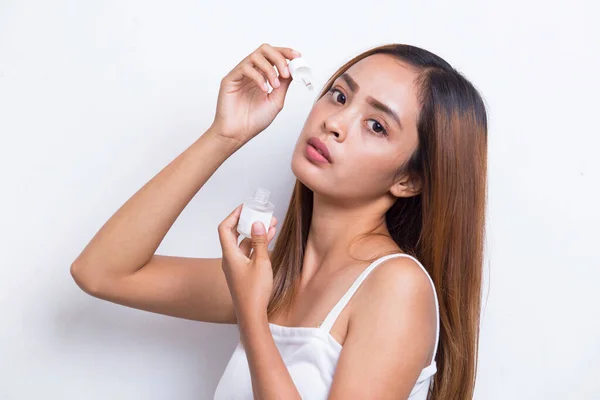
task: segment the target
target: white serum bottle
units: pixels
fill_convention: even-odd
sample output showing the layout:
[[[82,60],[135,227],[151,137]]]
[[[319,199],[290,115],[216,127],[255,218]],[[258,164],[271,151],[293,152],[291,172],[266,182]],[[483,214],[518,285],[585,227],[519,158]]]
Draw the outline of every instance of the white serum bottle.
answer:
[[[236,231],[246,238],[251,238],[251,228],[253,223],[257,221],[262,222],[265,228],[265,232],[268,232],[270,225],[274,209],[274,204],[269,201],[270,191],[260,188],[255,191],[254,196],[248,198],[244,201]]]

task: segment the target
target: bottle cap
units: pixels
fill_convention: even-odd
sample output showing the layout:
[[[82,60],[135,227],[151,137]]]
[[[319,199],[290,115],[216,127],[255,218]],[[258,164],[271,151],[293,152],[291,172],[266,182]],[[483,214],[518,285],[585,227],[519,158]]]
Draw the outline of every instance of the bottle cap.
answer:
[[[303,57],[299,57],[291,60],[288,64],[288,68],[293,79],[299,79],[310,91],[313,88],[311,80],[311,70],[306,61]]]
[[[310,68],[308,64],[304,58],[302,57],[298,57],[289,61],[288,66],[290,70],[290,72],[294,72],[299,68]]]
[[[269,191],[265,189],[260,188],[255,191],[254,200],[262,204],[266,204],[269,200],[270,193]]]

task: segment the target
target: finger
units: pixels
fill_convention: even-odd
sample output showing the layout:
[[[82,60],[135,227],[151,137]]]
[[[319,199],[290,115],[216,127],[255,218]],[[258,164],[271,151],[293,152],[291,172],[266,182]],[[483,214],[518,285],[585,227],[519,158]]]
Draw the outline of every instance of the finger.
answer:
[[[242,252],[245,256],[249,258],[251,253],[252,247],[252,242],[250,238],[243,238],[239,245],[239,247]],[[276,233],[276,228],[275,226],[276,222],[276,218],[274,223],[272,219],[272,221],[267,236],[267,241],[269,245]]]
[[[278,88],[280,85],[280,83],[273,65],[265,57],[262,53],[258,53],[251,54],[250,61],[254,67],[260,71],[265,77],[267,77],[270,83],[273,88]]]
[[[287,47],[274,47],[274,49],[281,53],[284,57],[290,60],[297,58],[302,56],[301,53],[291,48]]]
[[[242,211],[243,203],[241,203],[222,221],[223,222],[219,225],[226,229],[233,231],[237,226],[238,221]]]
[[[252,248],[253,250],[251,258],[255,261],[267,260],[269,259],[268,250],[268,246],[267,233],[264,224],[259,221],[253,223],[251,233]]]
[[[290,76],[289,70],[287,66],[287,61],[284,55],[279,51],[277,49],[270,46],[262,48],[262,53],[265,58],[272,64],[276,66],[280,76],[284,78],[289,78]]]
[[[268,244],[270,242],[274,236],[276,230],[276,226],[278,221],[276,217],[274,216],[272,216],[270,224],[267,235]]]
[[[279,109],[283,109],[285,102],[286,95],[291,84],[293,78],[281,78],[280,81],[280,86],[272,90],[269,94],[269,100],[276,105]]]
[[[239,246],[240,249],[243,254],[248,258],[250,257],[252,246],[251,239],[247,238],[244,238],[241,242]]]
[[[224,252],[233,250],[233,246],[237,247],[237,241],[239,234],[236,229],[242,209],[243,203],[237,206],[219,225],[218,230],[219,237],[221,244],[222,248]]]
[[[238,66],[222,79],[222,83],[231,81],[232,82],[238,82],[246,78],[256,83],[259,88],[267,93],[269,89],[265,77],[257,70],[253,67],[251,62],[246,61]]]
[[[231,81],[235,82],[240,81],[245,77],[246,77],[253,81],[263,90],[268,93],[269,89],[266,83],[266,80],[260,72],[256,73],[254,67],[250,68],[247,67],[248,64],[253,64],[248,60],[257,52],[269,52],[273,49],[282,54],[286,58],[290,60],[301,56],[301,53],[289,47],[274,47],[268,44],[264,43],[259,48],[239,62],[229,73],[229,74],[222,79],[222,82]],[[288,66],[286,61],[285,66],[274,63],[280,73]]]
[[[243,74],[256,83],[259,88],[268,93],[269,87],[268,89],[267,81],[264,75],[252,65],[253,64],[249,62],[240,67],[243,73]]]
[[[268,236],[267,235],[269,244],[275,235],[276,231],[276,227],[272,227],[269,229]]]

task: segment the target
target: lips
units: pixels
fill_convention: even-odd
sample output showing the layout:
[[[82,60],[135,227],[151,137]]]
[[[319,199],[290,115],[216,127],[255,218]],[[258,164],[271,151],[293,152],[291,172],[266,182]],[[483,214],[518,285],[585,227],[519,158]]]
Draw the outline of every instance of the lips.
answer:
[[[330,163],[332,162],[331,157],[329,151],[327,147],[321,140],[316,137],[312,137],[308,140],[308,144],[312,146],[320,152]]]

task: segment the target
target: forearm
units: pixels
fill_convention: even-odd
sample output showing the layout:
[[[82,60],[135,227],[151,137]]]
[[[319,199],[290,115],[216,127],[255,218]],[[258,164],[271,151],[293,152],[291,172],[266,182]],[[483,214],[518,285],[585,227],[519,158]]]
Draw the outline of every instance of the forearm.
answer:
[[[101,228],[73,263],[72,272],[82,278],[92,278],[102,276],[123,276],[134,272],[145,265],[153,255],[166,234],[184,208],[224,161],[240,147],[222,138],[212,128],[207,131],[182,153],[165,167],[130,198]]]
[[[263,318],[257,318],[253,320],[241,320],[237,323],[240,327],[241,338],[248,360],[251,376],[254,398],[259,400],[282,399],[302,399],[277,348],[271,334],[266,315]]]

